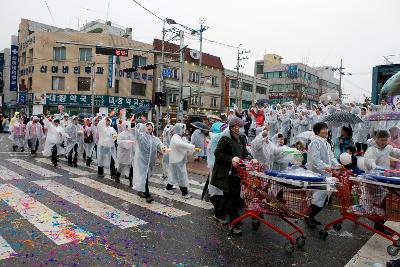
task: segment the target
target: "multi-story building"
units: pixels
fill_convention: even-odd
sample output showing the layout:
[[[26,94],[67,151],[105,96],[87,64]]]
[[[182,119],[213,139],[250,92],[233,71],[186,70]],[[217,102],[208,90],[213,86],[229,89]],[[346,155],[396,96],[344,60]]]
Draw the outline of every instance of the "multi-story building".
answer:
[[[327,92],[338,92],[339,88],[339,81],[334,77],[334,73],[331,67],[324,67],[314,68],[301,63],[294,63],[286,64],[282,63],[282,57],[275,54],[266,54],[263,60],[255,61],[255,77],[267,79],[269,84],[269,98],[272,103],[280,103],[292,101],[296,103],[305,103],[310,106],[310,105],[318,103],[320,95]]]
[[[206,53],[202,53],[201,77],[199,77],[199,53],[195,50],[185,48],[184,55],[185,60],[183,77],[183,98],[188,101],[187,111],[183,111],[188,115],[199,115],[216,114],[220,113],[224,103],[224,69],[220,58]],[[169,106],[161,108],[164,116],[168,108],[172,118],[176,116],[179,98],[179,55],[166,54],[164,58],[165,65],[164,76],[164,88],[167,94]],[[156,38],[153,43],[154,50],[159,52],[155,53],[154,58],[156,63],[162,62],[161,50],[162,46],[162,41]],[[168,42],[164,42],[164,51],[168,53],[179,53],[180,49],[178,45]],[[161,77],[160,68],[154,70],[154,76],[158,79]],[[157,91],[158,84],[154,82],[154,90]]]
[[[130,49],[139,48],[145,50],[152,50],[152,45],[143,43],[126,38],[105,33],[88,33],[62,29],[22,19],[19,30],[19,102],[32,106],[34,114],[45,112],[55,113],[60,109],[71,113],[90,112],[92,104],[92,93],[94,101],[95,112],[106,113],[108,108],[124,108],[129,110],[139,106],[149,105],[152,98],[153,82],[153,75],[152,70],[139,70],[133,73],[124,72],[123,69],[153,63],[153,54],[128,50],[128,56],[121,56],[96,54],[96,46],[106,46]]]
[[[236,71],[232,70],[225,69],[225,76],[227,80],[227,84],[229,87],[229,103],[228,105],[231,109],[235,104],[240,109],[249,109],[257,100],[262,99],[268,99],[268,81],[264,79],[258,78],[254,76],[248,75],[241,73],[239,75],[239,79]],[[238,104],[236,104],[236,99],[238,99]],[[241,100],[241,106],[240,103],[240,98]]]

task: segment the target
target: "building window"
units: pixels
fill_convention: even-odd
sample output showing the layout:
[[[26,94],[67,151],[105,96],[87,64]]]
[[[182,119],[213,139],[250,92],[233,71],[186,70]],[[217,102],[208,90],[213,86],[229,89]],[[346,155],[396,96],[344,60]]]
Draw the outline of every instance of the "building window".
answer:
[[[64,60],[66,60],[66,48],[64,47],[54,47],[53,50],[53,59],[57,61]]]
[[[263,64],[258,63],[256,66],[256,74],[263,74],[264,66]]]
[[[53,76],[52,79],[52,90],[63,90],[64,88],[65,78],[63,77],[57,77]]]
[[[87,62],[92,60],[92,49],[90,48],[79,48],[80,57],[80,61],[85,61]]]
[[[115,94],[119,94],[119,80],[115,80]]]
[[[139,56],[135,56],[137,55],[133,56],[132,63],[132,67],[136,67],[143,66],[147,65],[147,58]]]
[[[173,68],[172,71],[172,75],[171,79],[173,79],[178,80],[179,78],[179,69],[177,68]]]
[[[32,90],[32,84],[33,80],[32,77],[29,77],[28,80],[28,90]]]
[[[244,83],[242,85],[242,89],[245,91],[252,92],[252,86],[253,88],[252,84]]]
[[[78,91],[90,91],[91,83],[91,78],[87,77],[78,77]]]
[[[234,80],[230,79],[230,88],[237,88],[237,80]]]
[[[215,97],[211,97],[211,101],[210,106],[213,107],[217,107],[217,98]]]
[[[194,72],[190,71],[189,74],[189,82],[198,83],[199,81],[199,74],[198,72]]]
[[[131,95],[147,96],[146,95],[146,85],[141,83],[137,83],[133,82],[131,86]]]
[[[199,98],[200,100],[200,106],[204,105],[203,104],[202,101],[202,97],[200,96],[193,96],[192,98],[191,96],[190,103],[191,105],[195,105],[198,106],[199,104]]]
[[[212,86],[217,87],[219,86],[218,81],[218,77],[214,76],[212,76]]]
[[[178,94],[177,96],[177,94],[173,94],[169,96],[169,103],[173,103],[171,104],[177,103]]]
[[[259,94],[264,94],[262,95],[266,94],[266,88],[260,86],[256,86],[256,92]]]
[[[30,49],[29,52],[29,63],[32,64],[33,62],[33,49]]]
[[[26,64],[26,52],[23,52],[22,55],[22,64]]]

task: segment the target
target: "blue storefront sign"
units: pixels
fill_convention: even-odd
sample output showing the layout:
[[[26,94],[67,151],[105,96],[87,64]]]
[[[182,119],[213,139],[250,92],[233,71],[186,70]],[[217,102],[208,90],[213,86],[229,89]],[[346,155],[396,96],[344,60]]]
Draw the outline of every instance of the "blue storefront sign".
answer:
[[[22,105],[26,105],[27,101],[27,94],[25,93],[19,93],[18,98],[18,103]]]
[[[166,69],[163,69],[162,73],[163,77],[166,77],[171,78],[173,75],[173,70],[169,68],[164,68]]]
[[[298,74],[298,69],[297,65],[289,65],[288,68],[287,75],[288,73],[288,78],[297,78]]]
[[[113,88],[114,86],[115,71],[115,67],[114,56],[110,55],[109,57],[108,55],[108,75],[107,82],[108,88]]]
[[[18,46],[16,45],[11,45],[11,55],[10,74],[10,91],[17,91],[18,87]]]

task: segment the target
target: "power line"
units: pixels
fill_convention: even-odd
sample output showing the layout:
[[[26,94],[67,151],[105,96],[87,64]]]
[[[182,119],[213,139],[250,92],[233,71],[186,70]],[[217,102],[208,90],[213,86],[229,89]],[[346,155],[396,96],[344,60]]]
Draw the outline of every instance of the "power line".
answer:
[[[346,77],[344,76],[346,81],[355,87],[365,92],[370,94],[371,92],[367,90],[356,84],[350,80]]]
[[[44,0],[46,6],[49,13],[54,24],[56,24],[53,16],[49,6],[46,0]]]

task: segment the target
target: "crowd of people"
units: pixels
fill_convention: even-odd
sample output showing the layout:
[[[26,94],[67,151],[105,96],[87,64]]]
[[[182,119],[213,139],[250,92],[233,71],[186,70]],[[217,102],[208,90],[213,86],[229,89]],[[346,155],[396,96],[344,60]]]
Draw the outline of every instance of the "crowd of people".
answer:
[[[207,127],[198,128],[190,135],[186,124],[179,122],[165,125],[160,137],[156,136],[153,123],[133,116],[129,119],[113,113],[83,119],[65,114],[31,116],[29,120],[16,111],[9,124],[13,151],[24,151],[25,147],[29,147],[32,157],[36,157],[40,142],[44,142],[43,155],[49,158],[56,168],[61,156],[66,157],[70,167],[77,167],[80,154],[84,158],[86,166],[90,166],[93,161],[97,161],[98,178],[104,177],[105,169],[109,169],[111,177],[119,184],[121,177],[129,179],[131,187],[137,191],[138,195],[150,203],[154,200],[149,190],[149,179],[160,154],[166,193],[175,194],[175,186],[179,187],[182,198],[191,199],[187,166],[188,155],[199,161],[206,160],[209,173],[206,191],[214,208],[214,216],[219,223],[227,224],[238,218],[241,201],[240,179],[236,168],[242,158],[263,164],[266,168],[283,171],[293,164],[328,177],[333,169],[342,165],[355,171],[366,171],[378,168],[386,169],[395,168],[400,157],[400,129],[395,126],[385,130],[379,122],[372,122],[367,119],[368,114],[380,110],[394,110],[388,103],[382,102],[379,107],[368,103],[358,106],[354,103],[337,105],[329,104],[314,105],[310,108],[292,103],[269,105],[257,105],[239,114],[236,109],[231,109],[228,114],[217,116],[210,116],[204,122]],[[329,200],[328,192],[314,191],[310,217],[306,218],[306,223],[311,229],[322,223],[315,218]],[[344,111],[359,117],[362,122],[356,124],[325,122],[326,117],[339,111]],[[241,235],[240,224],[229,226],[229,233],[233,235]],[[364,154],[363,162],[356,158]]]

